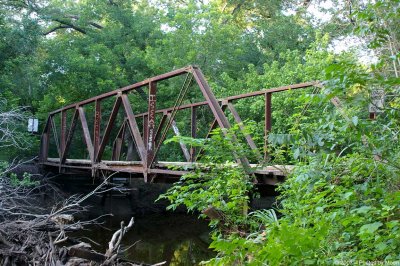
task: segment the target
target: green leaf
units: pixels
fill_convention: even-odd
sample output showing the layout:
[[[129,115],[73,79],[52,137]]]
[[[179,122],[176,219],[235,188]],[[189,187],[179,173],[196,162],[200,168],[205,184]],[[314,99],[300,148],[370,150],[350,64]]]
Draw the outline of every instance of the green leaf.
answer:
[[[376,245],[376,250],[381,251],[385,250],[387,248],[387,244],[385,243],[378,243],[380,244]]]
[[[362,207],[354,209],[353,211],[360,214],[364,214],[369,212],[372,208],[371,206],[362,206]]]
[[[295,160],[296,159],[299,157],[300,153],[300,149],[298,148],[296,148],[293,155]]]
[[[373,222],[375,223],[366,224],[361,227],[359,231],[359,234],[373,234],[377,229],[383,225],[381,222]]]
[[[352,119],[353,124],[356,126],[358,125],[358,117],[357,116],[353,116]]]

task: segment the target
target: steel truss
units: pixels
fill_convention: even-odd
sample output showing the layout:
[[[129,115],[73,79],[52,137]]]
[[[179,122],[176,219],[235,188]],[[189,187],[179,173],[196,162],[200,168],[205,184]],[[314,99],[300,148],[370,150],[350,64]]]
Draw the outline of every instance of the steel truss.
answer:
[[[180,134],[174,119],[177,112],[190,108],[191,137],[196,138],[196,130],[198,123],[196,113],[197,109],[202,106],[208,106],[212,112],[214,120],[206,137],[208,137],[212,130],[218,127],[228,129],[232,126],[224,112],[227,108],[235,120],[244,131],[243,122],[234,105],[237,100],[253,97],[265,97],[264,117],[265,121],[264,132],[264,151],[267,145],[267,137],[272,127],[271,111],[272,105],[272,94],[284,91],[319,86],[319,82],[308,82],[231,96],[223,99],[217,99],[210,88],[202,72],[198,67],[190,65],[155,77],[69,105],[50,113],[41,136],[41,144],[39,160],[43,166],[57,168],[59,172],[69,172],[90,171],[95,177],[100,171],[128,173],[144,177],[145,182],[154,181],[156,177],[177,177],[187,172],[185,171],[168,169],[168,165],[176,165],[188,167],[193,166],[201,155],[202,151],[198,151],[193,147],[187,148],[185,144],[180,144],[186,162],[157,162],[157,155],[166,137],[166,132],[171,128],[176,135]],[[175,106],[163,109],[157,109],[157,84],[162,81],[186,74],[185,85],[188,78],[195,81],[205,101],[187,104],[183,104],[179,94]],[[90,159],[68,159],[68,153],[71,148],[73,136],[76,132],[77,122],[81,125],[84,140]],[[145,96],[148,105],[147,112],[135,114],[129,101],[128,94],[135,90],[139,90],[148,86],[148,92]],[[122,107],[125,118],[113,142],[112,153],[112,161],[103,160],[103,155],[107,144],[110,140],[111,132],[116,127],[115,123],[119,112]],[[139,160],[133,161],[127,155],[127,160],[121,160],[121,148],[129,133],[135,145],[135,150],[139,156]],[[284,176],[288,167],[279,166],[257,168],[252,174],[275,176]],[[101,137],[102,101],[111,98],[115,99],[113,107]],[[59,158],[48,158],[51,132],[53,132]],[[92,126],[88,124],[85,112],[85,105],[94,104],[94,121]],[[250,134],[246,133],[245,139],[250,149],[259,152],[259,150]],[[237,158],[237,162],[249,169],[253,167],[245,157]],[[60,115],[60,137],[58,140],[57,130],[54,120],[55,115]],[[67,128],[67,111],[74,112],[69,126]],[[138,119],[142,119],[143,129],[141,134],[138,124]],[[161,115],[161,119],[156,126],[156,114]],[[267,153],[259,154],[260,158],[267,158]]]

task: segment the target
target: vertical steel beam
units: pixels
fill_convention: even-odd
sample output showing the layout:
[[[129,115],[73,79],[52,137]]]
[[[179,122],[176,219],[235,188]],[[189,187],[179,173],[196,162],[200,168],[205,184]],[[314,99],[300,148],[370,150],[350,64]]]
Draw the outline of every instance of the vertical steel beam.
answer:
[[[94,125],[93,139],[94,141],[94,155],[98,155],[97,154],[99,150],[100,143],[101,117],[101,102],[100,100],[96,100],[95,102],[95,106]]]
[[[268,156],[267,152],[268,140],[268,135],[272,128],[272,103],[271,99],[272,97],[272,93],[265,93],[265,117],[264,136],[264,160],[267,160],[267,156]]]
[[[61,119],[60,136],[60,146],[61,154],[64,152],[65,148],[66,140],[67,116],[66,110],[62,110],[64,111],[61,111]]]
[[[48,156],[49,140],[49,133],[51,120],[50,119],[51,115],[50,115],[47,120],[41,137],[40,154],[40,161],[43,162],[47,161]]]
[[[109,120],[107,125],[97,153],[95,157],[95,162],[100,162],[106,145],[109,139],[111,131],[114,126],[114,123],[117,117],[118,113],[121,103],[121,97],[118,93],[115,103],[111,112]]]
[[[150,163],[152,163],[155,156],[155,139],[156,135],[155,130],[155,121],[156,105],[156,101],[157,85],[155,82],[151,82],[150,81],[149,86],[148,108],[147,125],[146,132],[144,140],[146,141],[147,156],[146,161],[148,163],[147,167],[151,167]]]
[[[72,141],[73,135],[75,131],[76,126],[78,117],[78,109],[75,109],[75,111],[73,115],[70,127],[68,132],[68,136],[67,136],[65,148],[60,159],[60,167],[61,169],[61,165],[65,163],[66,157],[68,153]]]
[[[197,136],[197,111],[196,113],[197,109],[196,107],[191,107],[191,138],[195,139]],[[190,149],[190,161],[193,162],[195,161],[196,148],[192,145]]]
[[[143,124],[142,131],[143,129],[142,137],[146,148],[147,150],[147,146],[148,130],[148,118],[147,120],[148,115],[143,115],[142,118]]]
[[[81,122],[81,125],[83,130],[84,138],[89,155],[92,163],[94,162],[94,150],[92,142],[90,135],[90,132],[88,126],[87,121],[83,107],[79,107],[78,109],[79,113],[79,117]]]

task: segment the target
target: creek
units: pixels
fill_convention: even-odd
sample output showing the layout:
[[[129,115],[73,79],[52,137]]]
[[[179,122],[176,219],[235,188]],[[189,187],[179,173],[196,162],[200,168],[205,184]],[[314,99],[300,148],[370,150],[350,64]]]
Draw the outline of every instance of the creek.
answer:
[[[203,260],[207,260],[213,257],[213,252],[208,247],[210,239],[209,236],[209,230],[206,222],[198,219],[195,215],[191,215],[168,213],[161,214],[152,214],[135,216],[135,223],[131,230],[125,235],[122,241],[122,250],[134,245],[126,251],[122,252],[122,257],[136,262],[155,263],[166,261],[168,265],[196,265]],[[114,215],[114,216],[106,218],[101,226],[96,225],[92,225],[80,231],[69,234],[74,238],[78,238],[82,241],[91,243],[94,250],[104,253],[111,238],[113,233],[120,228],[120,221],[128,222],[130,218],[129,216]],[[87,238],[96,241],[99,245],[93,244]]]
[[[208,247],[211,241],[209,234],[208,222],[200,219],[195,214],[187,215],[185,208],[179,208],[174,212],[165,210],[169,202],[163,201],[155,202],[159,195],[165,192],[172,184],[145,184],[142,180],[137,179],[123,180],[130,193],[121,193],[117,190],[109,193],[92,195],[85,203],[88,211],[80,214],[75,218],[82,220],[91,220],[106,214],[101,220],[102,224],[85,226],[84,230],[69,233],[70,236],[83,242],[90,243],[93,249],[104,254],[114,232],[120,228],[121,221],[128,223],[132,216],[135,220],[134,225],[122,240],[123,249],[128,249],[122,253],[121,257],[133,261],[151,264],[166,261],[168,265],[196,265],[205,260],[211,259],[216,254]],[[56,181],[58,185],[66,195],[79,194],[83,195],[89,193],[97,186],[92,182],[90,177],[84,176],[75,177],[67,176],[59,176]],[[119,182],[117,178],[112,182]],[[94,240],[95,244],[88,239]]]

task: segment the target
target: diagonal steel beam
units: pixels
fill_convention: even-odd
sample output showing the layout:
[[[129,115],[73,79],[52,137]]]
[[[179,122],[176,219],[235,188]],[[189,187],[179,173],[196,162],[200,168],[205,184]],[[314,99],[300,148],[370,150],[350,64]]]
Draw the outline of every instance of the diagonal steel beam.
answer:
[[[134,157],[137,153],[138,154],[137,149],[133,135],[130,128],[127,123],[126,129],[125,132],[124,140],[125,138],[127,141],[127,151],[126,158],[125,160],[129,161],[133,161],[135,160]],[[134,153],[135,151],[136,153]]]
[[[114,126],[114,123],[117,117],[118,113],[121,103],[121,98],[120,93],[117,97],[115,102],[107,125],[102,139],[97,153],[95,157],[95,162],[100,162],[106,145],[109,139],[111,131]]]
[[[190,154],[185,144],[181,141],[179,141],[179,143],[185,158],[189,163],[190,161]],[[176,124],[175,120],[172,120],[171,126],[173,130],[175,135],[177,136],[181,136],[179,129]],[[172,117],[171,113],[168,113],[167,115],[169,119],[172,119]]]
[[[239,126],[241,131],[242,131],[246,140],[248,144],[252,150],[257,152],[260,156],[259,151],[254,141],[250,135],[246,131],[243,122],[240,117],[236,109],[232,103],[230,102],[227,103],[228,108],[232,114],[236,122]]]
[[[119,160],[120,158],[122,146],[124,140],[126,128],[126,120],[124,120],[124,121],[118,132],[116,137],[113,143],[113,147],[112,160]]]
[[[75,111],[73,115],[70,127],[68,133],[66,141],[65,148],[62,154],[60,161],[60,166],[65,163],[66,157],[68,153],[72,141],[73,135],[75,131],[76,126],[78,117],[78,109],[75,109]]]
[[[90,133],[87,122],[85,114],[83,107],[79,107],[78,109],[79,113],[79,117],[81,122],[81,124],[83,131],[84,138],[86,145],[91,161],[94,162],[94,149],[90,135]]]
[[[160,140],[162,128],[164,127],[165,123],[167,120],[167,113],[164,113],[162,117],[158,127],[156,131],[155,138],[155,143],[157,146],[160,145]]]
[[[212,92],[200,69],[193,67],[193,74],[199,86],[201,91],[207,102],[210,108],[220,127],[224,129],[228,129],[231,127],[228,120],[223,111],[216,98]]]
[[[122,102],[124,107],[128,122],[131,131],[136,144],[139,155],[144,166],[145,164],[146,166],[146,150],[143,139],[142,138],[134,115],[127,95],[126,94],[122,94],[121,99],[122,97]]]
[[[58,138],[57,131],[58,133],[56,126],[54,122],[53,116],[50,117],[51,123],[50,122],[51,126],[51,129],[53,133],[55,142],[56,144],[57,150],[59,157],[61,157],[61,153],[60,144],[59,145],[60,141]]]
[[[217,128],[218,124],[217,119],[214,119],[210,126],[210,127],[205,137],[205,139],[209,138],[213,130]],[[204,154],[204,150],[202,147],[197,154],[194,160],[195,161],[196,161]],[[223,101],[222,104],[221,108],[223,112],[224,112],[227,106]]]
[[[41,136],[40,150],[39,155],[41,163],[42,162],[47,161],[48,156],[49,140],[49,132],[51,120],[50,119],[51,115],[50,115],[47,120]]]
[[[192,67],[193,74],[201,90],[201,91],[214,115],[219,125],[223,129],[223,133],[226,134],[225,129],[230,129],[231,127],[229,122],[217,100],[215,96],[212,92],[200,69],[196,67]],[[242,165],[243,165],[244,169],[248,174],[252,174],[250,164],[248,160],[245,156],[237,156],[237,154],[233,154]],[[236,136],[232,136],[232,141],[237,142]]]

